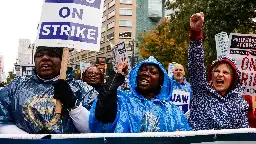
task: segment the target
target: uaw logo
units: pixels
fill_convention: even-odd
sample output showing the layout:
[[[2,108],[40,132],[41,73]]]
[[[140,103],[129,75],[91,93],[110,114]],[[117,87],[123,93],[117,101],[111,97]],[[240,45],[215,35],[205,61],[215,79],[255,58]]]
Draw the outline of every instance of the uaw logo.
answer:
[[[59,127],[58,123],[62,122],[61,121],[61,119],[60,114],[56,114],[55,112],[56,106],[56,99],[54,99],[46,94],[42,97],[38,96],[33,96],[28,99],[22,106],[22,113],[24,114],[25,120],[31,123],[30,126],[34,128],[35,129],[39,129],[47,127],[50,130],[55,129],[59,129]]]
[[[171,100],[171,102],[177,106],[186,113],[189,109],[190,99],[190,93],[188,92],[183,91],[179,90],[173,90],[172,96],[170,100]]]

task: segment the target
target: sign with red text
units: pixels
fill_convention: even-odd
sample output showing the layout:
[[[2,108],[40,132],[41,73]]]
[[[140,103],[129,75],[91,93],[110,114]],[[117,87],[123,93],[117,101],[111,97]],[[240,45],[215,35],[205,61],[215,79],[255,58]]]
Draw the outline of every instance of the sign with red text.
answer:
[[[238,68],[241,72],[241,76],[242,90],[241,94],[244,95],[256,96],[256,35],[250,34],[239,34],[231,33],[230,35],[230,39],[229,43],[230,47],[229,52],[229,56],[230,56],[236,60]]]

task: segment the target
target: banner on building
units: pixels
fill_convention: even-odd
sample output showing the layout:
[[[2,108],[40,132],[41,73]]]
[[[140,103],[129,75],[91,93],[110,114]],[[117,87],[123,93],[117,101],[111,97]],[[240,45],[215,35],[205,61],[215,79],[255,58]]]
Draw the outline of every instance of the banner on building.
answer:
[[[242,90],[241,94],[244,95],[256,96],[256,35],[250,34],[239,34],[231,33],[230,36],[230,42],[229,56],[230,56],[235,59],[239,70],[241,71],[241,76]]]
[[[99,51],[100,47],[101,30],[103,10],[103,6],[104,0],[45,0],[43,6],[42,10],[40,23],[38,29],[38,33],[36,42],[36,46],[62,47],[81,49],[95,51]]]
[[[21,70],[22,74],[21,72],[22,76],[32,75],[34,67],[35,66],[21,66]]]

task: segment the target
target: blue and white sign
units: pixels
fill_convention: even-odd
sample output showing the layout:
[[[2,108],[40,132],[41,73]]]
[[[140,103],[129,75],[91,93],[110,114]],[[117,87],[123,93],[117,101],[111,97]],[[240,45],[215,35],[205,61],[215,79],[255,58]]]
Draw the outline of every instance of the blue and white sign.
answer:
[[[173,90],[171,100],[171,102],[177,106],[186,113],[188,110],[189,112],[190,98],[190,92],[186,92],[181,90]]]
[[[37,46],[62,47],[81,49],[95,51],[99,51],[100,47],[101,30],[102,20],[103,10],[102,12],[103,6],[103,0],[45,0],[43,5],[40,24],[38,29],[38,33],[36,43]]]

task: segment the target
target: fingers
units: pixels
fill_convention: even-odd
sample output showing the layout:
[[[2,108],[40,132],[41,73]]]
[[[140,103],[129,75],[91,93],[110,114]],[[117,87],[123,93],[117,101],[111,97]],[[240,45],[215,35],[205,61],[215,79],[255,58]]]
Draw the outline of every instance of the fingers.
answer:
[[[190,17],[191,22],[192,21],[195,22],[204,20],[204,13],[202,12],[194,14]]]
[[[127,70],[128,72],[128,64],[125,62],[123,62],[119,64],[117,69],[118,73],[126,73]]]

